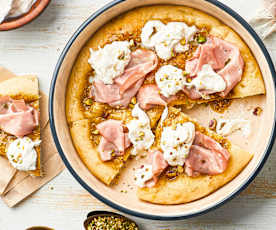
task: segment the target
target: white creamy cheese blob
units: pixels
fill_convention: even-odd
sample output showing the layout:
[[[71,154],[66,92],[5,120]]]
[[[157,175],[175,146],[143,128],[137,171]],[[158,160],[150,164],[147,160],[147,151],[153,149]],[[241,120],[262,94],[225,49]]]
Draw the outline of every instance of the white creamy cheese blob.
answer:
[[[0,0],[0,23],[2,23],[8,15],[12,7],[13,0]]]
[[[250,135],[251,129],[250,121],[243,119],[219,119],[217,122],[216,131],[219,135],[226,136],[230,135],[231,134],[236,131],[241,130],[243,135],[243,136],[247,137]]]
[[[140,168],[135,171],[135,183],[138,187],[142,187],[141,188],[146,186],[146,182],[152,178],[153,176],[153,174],[152,165],[146,164],[144,165]]]
[[[132,155],[136,155],[142,151],[150,148],[154,142],[155,137],[151,130],[150,123],[150,121],[146,113],[141,109],[140,108],[138,104],[136,104],[132,111],[132,116],[136,118],[138,118],[130,121],[127,125],[128,131],[129,129],[128,136],[130,140],[133,145],[133,149],[131,153]]]
[[[209,64],[205,64],[204,66],[203,64],[201,71],[199,71],[196,77],[192,79],[193,80],[189,83],[185,83],[186,87],[187,85],[189,89],[190,88],[194,87],[199,93],[200,91],[201,90],[205,90],[212,91],[213,93],[217,92],[221,92],[225,90],[226,86],[226,82],[224,80],[220,75],[215,72]]]
[[[195,136],[195,127],[193,123],[191,122],[186,122],[182,124],[177,124],[176,128],[170,127],[164,127],[162,132],[161,139],[161,149],[163,150],[164,158],[168,163],[169,165],[174,166],[180,165],[181,167],[185,162],[185,160],[188,155]]]
[[[12,18],[13,17],[17,17],[22,15],[26,13],[30,10],[32,6],[36,1],[37,0],[13,0],[13,3],[12,8],[9,13],[8,17]]]
[[[160,90],[160,93],[166,97],[168,97],[172,95],[175,95],[178,91],[182,90],[186,82],[186,80],[184,76],[183,75],[183,71],[180,69],[171,65],[164,65],[156,72],[155,76],[155,80]]]
[[[161,123],[161,128],[163,126],[163,122],[164,122],[168,115],[168,108],[166,105],[162,113],[160,121]]]
[[[90,58],[88,61],[94,70],[95,74],[94,78],[102,81],[106,84],[113,84],[113,79],[119,76],[124,73],[125,68],[128,64],[130,60],[131,56],[130,43],[127,41],[116,41],[103,47],[96,50],[90,49]]]
[[[7,18],[11,18],[18,17],[26,13],[30,10],[32,6],[36,1],[37,0],[0,0],[0,23],[1,23]]]
[[[171,58],[173,51],[180,52],[184,52],[189,49],[188,41],[192,40],[194,35],[197,31],[197,29],[194,25],[190,27],[183,22],[170,22],[165,25],[161,21],[157,20],[152,20],[147,22],[144,26],[142,30],[141,37],[142,44],[144,47],[152,49],[153,47],[156,51],[157,55],[161,58],[166,60]]]
[[[30,138],[26,137],[22,137],[24,138],[19,138],[13,141],[9,146],[7,152],[7,156],[9,160],[13,167],[19,170],[26,171],[31,170],[35,170],[36,168],[37,157],[37,153],[34,147],[39,145],[41,141],[39,141],[33,142]]]

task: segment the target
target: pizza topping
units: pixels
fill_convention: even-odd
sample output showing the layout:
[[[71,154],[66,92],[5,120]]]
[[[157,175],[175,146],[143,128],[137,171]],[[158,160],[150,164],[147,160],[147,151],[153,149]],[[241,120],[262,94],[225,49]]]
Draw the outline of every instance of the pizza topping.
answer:
[[[98,149],[100,153],[100,156],[103,161],[111,160],[114,156],[119,156],[124,155],[125,151],[130,145],[130,144],[126,130],[123,125],[121,121],[109,119],[98,124],[96,128],[98,129],[101,136],[102,136],[100,142]]]
[[[243,135],[247,138],[250,134],[251,130],[250,123],[248,120],[242,119],[219,119],[217,123],[216,130],[216,131],[219,135],[226,136],[227,136],[238,130],[241,130]]]
[[[176,96],[172,96],[168,98],[167,98],[159,93],[160,91],[160,89],[154,84],[148,84],[141,87],[138,93],[137,98],[140,108],[147,110],[151,109],[154,105],[161,105],[166,106],[167,104],[168,103],[176,99]]]
[[[142,85],[144,81],[145,76],[154,69],[156,68],[157,64],[157,58],[155,54],[151,51],[143,50],[144,49],[139,49],[131,53],[131,59],[123,74],[115,79],[113,84],[109,85],[105,85],[103,81],[99,80],[95,80],[93,83],[93,87],[91,88],[90,97],[94,97],[96,102],[106,103],[113,107],[119,106],[126,107],[130,102],[130,101],[136,94]]]
[[[136,155],[140,152],[144,150],[146,150],[150,148],[154,142],[155,137],[151,130],[150,123],[150,121],[146,113],[142,110],[140,108],[138,104],[137,103],[132,111],[132,115],[135,119],[131,120],[127,125],[127,127],[129,131],[128,136],[130,140],[133,145],[133,149],[131,153],[132,155]]]
[[[0,97],[0,126],[2,130],[17,137],[22,137],[29,134],[33,132],[33,131],[39,124],[39,112],[31,106],[26,104],[24,100],[14,100],[7,96],[2,96],[4,97]]]
[[[163,151],[165,160],[167,161],[169,165],[174,166],[180,165],[181,167],[185,162],[185,160],[189,154],[190,148],[194,140],[195,134],[195,127],[193,123],[191,122],[186,122],[182,124],[177,124],[176,127],[164,127],[162,132],[161,141],[161,148]]]
[[[116,41],[112,43],[104,46],[104,47],[97,50],[90,49],[90,58],[88,61],[95,72],[94,78],[103,81],[104,84],[113,84],[113,80],[117,77],[124,73],[125,67],[129,64],[131,57],[131,52],[129,48],[130,45],[128,41]]]
[[[156,51],[159,57],[166,60],[171,58],[174,52],[186,52],[189,48],[188,42],[192,40],[194,36],[198,29],[194,26],[189,27],[188,25],[182,22],[170,22],[165,25],[160,21],[156,20],[152,20],[147,22],[144,26],[142,30],[141,37],[142,45],[147,48],[154,48]]]
[[[188,176],[198,176],[199,174],[216,175],[221,173],[224,172],[227,167],[227,160],[225,160],[222,156],[218,154],[214,151],[202,147],[197,145],[192,145],[190,151],[188,158],[186,160],[185,167],[186,165],[185,172],[186,172]]]
[[[180,69],[171,65],[166,65],[164,66],[163,66],[156,72],[155,77],[156,82],[160,90],[160,93],[166,97],[168,97],[172,95],[175,95],[178,91],[182,90],[186,82],[186,78],[183,75],[183,71]]]
[[[0,23],[2,23],[8,15],[12,7],[13,0],[3,0],[1,1],[0,2],[1,6],[0,11]]]
[[[239,48],[232,44],[228,42],[218,38],[209,36],[206,42],[198,47],[195,53],[193,58],[187,61],[185,69],[191,76],[196,78],[198,74],[206,64],[209,64],[216,73],[222,77],[226,84],[225,89],[219,95],[225,97],[235,86],[241,79],[243,71],[244,63],[240,53]]]
[[[186,88],[189,89],[186,93],[190,93],[190,90],[194,90],[197,92],[195,93],[190,94],[190,98],[195,99],[200,98],[202,97],[203,99],[207,95],[215,93],[224,91],[226,87],[226,83],[223,78],[212,69],[211,65],[207,64],[203,65],[201,70],[200,70],[195,78],[194,78],[189,82],[185,83]],[[194,95],[196,95],[196,98],[195,97]],[[197,93],[198,95],[195,94]]]
[[[35,170],[37,166],[36,167],[37,157],[37,153],[34,147],[40,145],[41,141],[37,141],[33,142],[30,138],[26,137],[22,138],[19,138],[10,143],[7,150],[7,156],[9,160],[13,167],[19,170],[26,171],[31,170]]]
[[[148,50],[142,49],[138,49],[131,53],[131,59],[129,64],[126,68],[123,74],[115,79],[115,81],[120,87],[120,93],[122,94],[131,87],[138,81],[141,79],[144,79],[146,75],[150,72],[155,69],[158,63],[157,57],[154,52]]]
[[[168,166],[168,164],[163,155],[160,151],[151,151],[148,158],[149,163],[144,165],[139,169],[136,171],[135,175],[136,181],[136,185],[140,187],[152,187],[157,183],[158,179],[158,178],[161,174]]]
[[[135,184],[140,187],[144,187],[146,186],[146,182],[152,179],[153,177],[152,165],[148,164],[144,164],[146,165],[142,165],[144,166],[140,168],[135,171]]]
[[[253,114],[256,116],[260,116],[262,112],[263,111],[261,107],[256,107],[255,109],[254,107]]]
[[[188,156],[185,162],[185,171],[188,176],[196,176],[200,174],[215,175],[224,172],[227,167],[230,157],[230,153],[224,148],[216,141],[210,137],[199,132],[196,132],[194,142],[191,148]]]

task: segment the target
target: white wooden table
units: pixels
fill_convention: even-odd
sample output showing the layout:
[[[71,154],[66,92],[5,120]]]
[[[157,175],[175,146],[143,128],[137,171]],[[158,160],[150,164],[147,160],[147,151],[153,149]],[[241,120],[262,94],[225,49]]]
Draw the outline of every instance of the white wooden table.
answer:
[[[59,55],[69,38],[81,23],[97,9],[106,4],[109,0],[53,0],[46,11],[35,21],[19,30],[0,33],[0,64],[19,74],[27,74],[31,73],[38,74],[43,92],[48,92],[53,71]],[[15,208],[11,209],[7,207],[0,200],[0,230],[20,230],[31,226],[40,225],[52,227],[58,230],[83,229],[82,224],[87,213],[92,210],[99,209],[111,210],[111,209],[94,198],[76,182],[66,169],[62,174]],[[271,155],[261,173],[249,187],[240,195],[222,207],[205,215],[187,220],[174,222],[161,222],[136,219],[144,230],[162,229],[179,230],[209,230],[213,229],[232,230],[236,229],[251,230],[276,230],[276,148],[274,148]],[[223,0],[223,2],[231,7],[247,19],[254,14],[261,4],[260,0]],[[276,57],[276,48],[272,46],[273,37],[265,43],[272,55]],[[276,34],[273,43],[276,44]]]

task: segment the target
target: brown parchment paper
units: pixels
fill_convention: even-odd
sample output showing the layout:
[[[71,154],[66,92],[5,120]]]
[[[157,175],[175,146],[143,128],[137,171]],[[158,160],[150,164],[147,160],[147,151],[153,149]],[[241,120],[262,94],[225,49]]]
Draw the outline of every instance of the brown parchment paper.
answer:
[[[64,167],[63,163],[59,156],[52,138],[51,133],[48,116],[48,98],[45,94],[41,92],[40,105],[40,115],[41,137],[42,142],[41,145],[41,158],[43,174],[43,177],[34,177],[24,172],[15,170],[9,163],[7,159],[0,157],[0,194],[3,201],[10,207],[14,206],[40,188],[45,184],[51,180],[63,171]],[[16,75],[4,68],[0,66],[0,82],[16,76]]]

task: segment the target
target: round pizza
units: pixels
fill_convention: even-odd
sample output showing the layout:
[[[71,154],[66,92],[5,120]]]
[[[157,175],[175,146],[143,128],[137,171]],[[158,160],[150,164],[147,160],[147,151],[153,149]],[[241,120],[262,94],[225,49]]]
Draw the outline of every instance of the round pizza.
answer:
[[[75,147],[80,157],[91,173],[108,186],[112,184],[128,161],[143,159],[143,163],[135,171],[133,180],[137,187],[137,195],[142,200],[159,204],[179,204],[199,199],[215,191],[238,175],[251,159],[253,155],[228,140],[226,135],[236,130],[251,131],[246,119],[220,120],[213,119],[207,128],[189,114],[198,106],[211,106],[217,113],[226,111],[233,100],[252,96],[265,94],[265,87],[259,67],[249,48],[236,32],[215,18],[200,11],[184,6],[159,5],[138,8],[119,16],[106,24],[95,33],[80,52],[72,70],[67,90],[66,103],[67,119]]]

